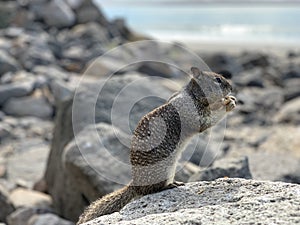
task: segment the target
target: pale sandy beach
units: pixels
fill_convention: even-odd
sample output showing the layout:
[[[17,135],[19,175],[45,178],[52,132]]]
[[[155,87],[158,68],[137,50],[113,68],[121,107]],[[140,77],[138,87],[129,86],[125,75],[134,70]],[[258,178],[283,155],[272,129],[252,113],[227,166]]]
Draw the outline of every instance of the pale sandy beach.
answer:
[[[233,54],[237,54],[245,51],[248,52],[264,52],[270,54],[275,54],[279,56],[285,55],[290,52],[296,52],[300,50],[300,44],[294,43],[283,43],[269,42],[271,43],[263,42],[253,42],[247,43],[237,42],[233,43],[227,42],[211,42],[203,41],[199,42],[193,41],[182,41],[178,43],[182,43],[190,49],[195,51],[201,55],[201,53],[214,53],[223,52]]]

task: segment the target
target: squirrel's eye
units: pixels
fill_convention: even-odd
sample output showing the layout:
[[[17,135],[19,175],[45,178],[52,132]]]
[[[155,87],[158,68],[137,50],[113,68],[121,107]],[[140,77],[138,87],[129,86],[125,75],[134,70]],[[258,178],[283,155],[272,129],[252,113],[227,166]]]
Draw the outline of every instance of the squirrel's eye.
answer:
[[[221,78],[217,77],[216,76],[216,81],[221,84],[222,82]]]

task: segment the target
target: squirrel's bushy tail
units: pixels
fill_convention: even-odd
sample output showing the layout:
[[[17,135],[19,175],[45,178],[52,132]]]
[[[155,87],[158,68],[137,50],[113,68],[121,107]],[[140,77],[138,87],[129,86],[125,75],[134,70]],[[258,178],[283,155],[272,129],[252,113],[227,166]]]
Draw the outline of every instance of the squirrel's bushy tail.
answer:
[[[92,203],[91,205],[87,207],[83,213],[79,218],[77,225],[84,223],[100,216],[113,213],[119,211],[136,196],[134,189],[129,185],[128,185],[116,191],[106,195]]]

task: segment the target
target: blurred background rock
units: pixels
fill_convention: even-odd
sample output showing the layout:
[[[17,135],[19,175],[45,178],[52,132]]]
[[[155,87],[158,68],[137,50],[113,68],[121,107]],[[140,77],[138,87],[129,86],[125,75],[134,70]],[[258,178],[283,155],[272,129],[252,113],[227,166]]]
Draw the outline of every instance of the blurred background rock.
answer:
[[[225,134],[210,136],[209,132],[195,137],[183,155],[176,178],[184,182],[216,179],[220,177],[238,177],[251,179],[300,183],[300,58],[298,28],[300,17],[300,8],[294,1],[284,6],[277,2],[276,5],[254,5],[247,11],[248,5],[240,5],[238,1],[225,4],[174,1],[156,1],[151,3],[143,1],[44,0],[0,1],[0,221],[9,225],[38,224],[73,224],[86,206],[95,199],[118,188],[130,180],[130,167],[115,164],[115,158],[127,165],[129,158],[129,147],[120,140],[130,143],[130,133],[143,115],[160,105],[189,79],[185,72],[197,62],[180,53],[180,46],[185,46],[200,56],[212,70],[231,77],[235,90],[233,94],[238,98],[238,109],[228,116]],[[136,96],[164,96],[164,100],[158,97],[145,98],[135,104],[128,119],[120,116],[119,121],[128,120],[130,131],[125,131],[121,125],[112,121],[111,112],[115,99],[124,87],[139,79],[146,80],[121,97],[122,102],[128,102]],[[243,32],[246,28],[236,29],[237,17],[229,25],[224,21],[225,15],[218,17],[218,13],[229,14],[239,7],[248,13],[241,23],[256,18],[252,25],[256,32]],[[168,44],[158,42],[138,45],[134,52],[125,47],[121,55],[104,55],[108,51],[123,44],[141,40],[150,40],[154,38],[166,41],[182,41]],[[171,57],[179,68],[167,64],[151,62],[141,62],[126,66],[128,59],[139,54],[147,55],[151,58]],[[263,31],[263,35],[256,33],[270,21],[270,26],[276,26],[275,16],[284,21],[287,29]],[[86,75],[81,87],[77,92],[76,115],[72,125],[72,108],[75,89],[85,71]],[[86,118],[85,112],[96,107],[95,122]],[[173,81],[177,84],[153,79],[154,75]],[[105,85],[94,105],[93,98],[99,94],[99,85]],[[77,140],[74,139],[73,124],[76,123]],[[109,177],[115,177],[115,181],[106,179],[101,173]],[[108,81],[104,80],[112,73],[116,74]],[[264,11],[265,21],[260,17]],[[101,55],[101,60],[93,61]],[[292,12],[287,15],[279,12]],[[224,27],[229,30],[224,34]]]

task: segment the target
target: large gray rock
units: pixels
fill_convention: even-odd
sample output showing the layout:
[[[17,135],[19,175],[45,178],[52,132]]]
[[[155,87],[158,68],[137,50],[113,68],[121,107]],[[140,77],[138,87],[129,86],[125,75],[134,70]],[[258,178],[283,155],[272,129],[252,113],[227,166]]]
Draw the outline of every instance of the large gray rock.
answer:
[[[30,10],[30,12],[34,14],[35,19],[39,20],[44,18],[43,17],[43,16],[45,5],[50,1],[46,0],[31,0],[27,1],[23,1],[22,4]]]
[[[238,74],[242,69],[241,65],[237,62],[237,59],[230,55],[225,53],[217,53],[215,54],[203,55],[203,58],[204,60],[208,65],[211,69],[211,70],[216,72],[218,73],[223,71],[227,71],[234,75],[240,75]],[[199,54],[201,55],[201,51]]]
[[[1,122],[0,123],[0,138],[1,142],[7,139],[10,139],[14,137],[12,127],[5,123]]]
[[[75,224],[70,221],[68,221],[57,216],[58,215],[48,213],[48,214],[35,215],[31,217],[27,224],[25,225],[73,225]]]
[[[254,125],[254,124],[258,124],[262,125],[267,124],[273,124],[273,117],[282,106],[284,99],[283,93],[281,89],[277,88],[270,88],[266,89],[258,88],[253,88],[249,89],[244,89],[237,94],[238,103],[240,107],[238,112],[243,114],[243,123]]]
[[[130,142],[130,136],[126,135],[115,127],[104,123],[100,123],[95,126],[93,125],[89,126],[84,129],[77,135],[76,139],[67,145],[63,153],[63,166],[64,170],[62,172],[64,176],[63,180],[60,180],[59,187],[52,194],[55,199],[59,198],[61,202],[60,206],[62,215],[73,220],[76,220],[87,204],[108,193],[120,188],[122,184],[129,183],[130,179],[129,153],[129,149],[120,143],[118,137],[129,142]]]
[[[40,118],[45,119],[49,119],[51,118],[53,113],[53,109],[51,105],[48,103],[44,97],[23,97],[21,98],[12,98],[7,101],[4,105],[3,108],[3,112],[4,112],[8,115],[10,115],[18,117],[27,116],[31,116]]]
[[[45,170],[47,160],[50,149],[49,143],[42,140],[42,135],[35,138],[29,138],[29,137],[19,140],[14,140],[14,143],[10,145],[14,147],[14,153],[7,157],[6,161],[7,163],[7,175],[10,180],[23,180],[27,182],[32,186],[34,182],[38,181],[43,175]],[[29,126],[26,130],[27,130],[28,134],[35,132],[41,132],[35,129],[34,132]],[[13,130],[20,133],[26,131],[18,129]],[[42,128],[43,122],[37,120],[36,123],[41,125]]]
[[[300,124],[300,97],[299,97],[287,102],[283,105],[279,111],[275,116],[274,119],[276,122],[283,123]]]
[[[62,52],[62,57],[65,59],[62,63],[63,66],[70,62],[74,62],[78,64],[82,67],[92,60],[99,56],[104,54],[108,50],[109,46],[114,46],[111,42],[111,35],[106,27],[95,22],[90,22],[85,24],[79,24],[75,26],[67,33],[63,33],[59,35],[63,43],[64,49]]]
[[[7,169],[5,165],[0,165],[0,179],[3,178],[5,178],[7,174]],[[1,140],[1,136],[0,138]]]
[[[78,46],[73,46],[69,48],[64,50],[63,55],[63,59],[64,57],[65,61],[71,61],[78,62],[81,64],[86,64],[90,59],[91,61],[90,55],[91,51],[88,51],[88,50],[83,47],[85,46],[80,45]]]
[[[12,137],[10,137],[16,141],[10,143],[11,146],[13,146],[15,152],[24,152],[28,150],[32,147],[39,147],[39,143],[45,143],[45,141],[49,141],[51,139],[53,126],[52,121],[45,120],[34,117],[22,117],[18,118],[9,116],[6,116],[2,122],[7,127],[11,128]]]
[[[74,91],[68,84],[62,81],[58,80],[52,80],[50,83],[50,90],[54,98],[55,104],[55,105],[59,105],[58,102],[62,102],[62,101],[70,99],[73,95]]]
[[[203,167],[210,166],[218,155],[218,152],[210,146],[208,144],[209,140],[208,139],[204,134],[200,134],[195,136],[191,139],[182,155],[181,159],[184,161],[189,161],[196,165]]]
[[[19,208],[8,216],[7,219],[8,224],[11,225],[23,225],[28,223],[29,219],[33,216],[38,214],[42,214],[49,213],[49,210],[43,208],[25,207],[21,207],[23,208]]]
[[[246,52],[239,57],[239,61],[246,70],[249,69],[251,69],[255,67],[260,67],[264,68],[274,64],[275,66],[276,61],[276,57],[274,57],[265,53],[260,52],[256,52],[252,51],[254,52]]]
[[[18,61],[22,66],[24,68],[28,71],[32,70],[33,67],[37,65],[44,65],[55,64],[55,57],[58,50],[55,50],[55,45],[57,42],[54,36],[47,32],[46,32],[40,28],[35,28],[38,29],[34,32],[30,32],[26,30],[20,35],[14,39],[14,45],[10,48],[10,52]],[[59,50],[61,52],[61,46]]]
[[[94,1],[92,0],[84,0],[80,5],[80,6],[76,8],[75,13],[76,11],[77,22],[80,23],[85,23],[94,21],[99,23],[102,25],[108,25],[108,22],[99,8],[100,6],[95,5]]]
[[[150,76],[159,76],[169,78],[174,77],[174,71],[173,71],[171,66],[167,64],[158,62],[143,62],[138,64],[138,68],[137,70],[142,73],[146,74]]]
[[[74,24],[76,19],[75,15],[71,8],[64,1],[58,0],[52,0],[44,7],[42,15],[46,24],[50,26],[53,26],[59,28],[66,27],[70,26]]]
[[[123,39],[131,41],[134,41],[145,40],[150,39],[142,35],[132,32],[127,25],[125,20],[122,18],[117,18],[112,21],[109,27],[110,29],[110,31],[117,40],[118,38],[121,43]]]
[[[5,112],[4,114],[1,110],[0,113],[0,121],[3,121],[5,117]]]
[[[17,2],[13,1],[9,1],[5,2],[6,1],[1,1],[0,4],[0,29],[8,27],[11,23],[13,19],[16,14],[17,10]]]
[[[33,91],[35,83],[32,81],[26,81],[22,82],[17,82],[9,84],[1,85],[0,88],[0,107],[4,103],[11,98],[16,97],[22,97],[28,95]]]
[[[256,66],[256,68],[249,70],[241,72],[238,76],[234,76],[233,78],[233,82],[237,85],[243,87],[255,87],[264,88],[265,86],[265,81],[263,77],[263,75],[264,71],[260,68],[257,68]]]
[[[2,191],[4,188],[4,193],[5,191],[6,195],[9,195],[7,194],[16,188],[16,184],[13,182],[9,181],[6,179],[0,178],[0,186],[2,186]]]
[[[22,66],[28,70],[32,70],[36,65],[45,65],[54,64],[55,62],[55,58],[51,50],[48,45],[47,45],[43,43],[42,44],[38,44],[29,46],[26,50],[27,51],[22,51],[19,56],[19,61],[22,65]]]
[[[88,40],[94,43],[89,43],[91,44],[97,44],[101,43],[108,44],[111,42],[110,38],[109,34],[110,35],[106,27],[95,22],[88,22],[90,23],[83,24],[79,24],[77,25],[70,31],[73,37],[78,39],[78,38],[82,39],[86,41]]]
[[[14,72],[19,69],[20,69],[20,66],[18,62],[11,56],[5,51],[0,49],[0,76],[7,72]]]
[[[19,36],[24,34],[24,29],[20,27],[8,27],[8,28],[4,30],[4,36],[10,39],[13,39],[19,37]]]
[[[76,9],[81,5],[84,0],[65,0],[65,1],[72,9]]]
[[[90,64],[93,65],[84,72],[90,76],[100,77],[104,76],[108,76],[114,73],[124,66],[124,62],[119,59],[112,58],[110,57],[102,56],[102,57],[95,61]]]
[[[284,93],[284,97],[285,101],[289,101],[296,98],[300,97],[300,79],[290,79],[286,81],[285,80],[283,92]]]
[[[32,190],[27,189],[23,188],[16,188],[11,192],[9,196],[14,206],[19,208],[20,207],[36,207],[48,209],[51,209],[52,204],[52,200],[50,196],[46,194]]]
[[[14,211],[14,207],[9,198],[9,194],[7,190],[0,184],[0,217],[0,222],[5,222],[8,215]]]
[[[34,28],[32,29],[36,28],[37,24],[38,26],[39,24],[34,22],[35,17],[34,13],[27,9],[26,8],[18,7],[17,12],[14,17],[12,23],[12,25],[17,27]]]
[[[77,89],[76,95],[74,100],[68,99],[58,103],[57,108],[58,108],[55,126],[53,141],[45,176],[49,191],[54,200],[54,205],[57,211],[66,218],[73,220],[77,220],[81,210],[88,202],[112,190],[113,186],[106,187],[106,191],[100,184],[96,175],[89,176],[87,172],[91,171],[91,167],[85,164],[79,165],[85,162],[79,157],[76,161],[76,146],[73,146],[62,163],[62,159],[65,147],[74,137],[73,131],[77,134],[89,125],[102,122],[113,125],[126,135],[131,135],[132,131],[136,126],[141,117],[163,103],[172,93],[157,80],[153,80],[147,77],[136,75],[115,76],[106,82],[102,79],[99,83],[94,81],[85,83],[82,87]],[[80,190],[85,185],[79,185],[79,179],[66,179],[66,174],[64,171],[67,166],[63,164],[67,162],[69,166],[68,171],[69,176],[72,166],[74,174],[79,174],[83,179],[83,184],[87,183],[92,185],[86,185],[87,190]],[[128,146],[129,143],[112,143],[114,147],[123,149],[122,145]],[[93,145],[98,145],[99,139],[93,139],[97,142],[90,142],[88,135],[85,139]],[[67,196],[73,196],[74,202],[70,200]],[[103,137],[109,136],[109,133],[103,133]],[[65,186],[72,187],[72,190],[68,190]],[[70,206],[75,211],[69,210]],[[126,138],[120,140],[126,142]],[[96,189],[100,188],[101,192]],[[156,98],[152,96],[160,96]],[[75,190],[77,186],[79,190]]]
[[[191,177],[189,181],[191,182],[196,181],[211,181],[216,179],[225,177],[234,178],[242,178],[251,179],[252,177],[251,173],[249,168],[248,159],[247,157],[240,157],[236,158],[225,158],[218,160],[216,160],[212,166],[201,171],[195,174]]]
[[[298,79],[300,78],[299,67],[293,66],[292,64],[291,68],[293,69],[290,69],[283,74],[283,78],[284,80],[291,79]]]
[[[91,225],[110,224],[115,225],[138,224],[170,224],[174,225],[178,224],[212,224],[216,225],[231,224],[259,224],[263,222],[265,224],[296,224],[300,223],[299,207],[300,207],[300,185],[275,182],[247,180],[235,178],[236,179],[221,179],[211,182],[206,182],[190,183],[180,187],[145,196],[128,204],[119,212],[97,218],[84,224]]]
[[[230,149],[227,153],[226,157],[242,157],[246,155],[249,160],[249,165],[251,173],[254,179],[261,180],[270,180],[274,181],[283,180],[282,178],[286,175],[294,173],[299,165],[300,157],[299,151],[300,147],[299,138],[300,140],[300,134],[297,126],[288,124],[284,125],[280,124],[275,126],[248,126],[250,125],[241,126],[237,129],[227,129],[225,139],[230,141],[231,145]]]
[[[6,52],[10,52],[9,51],[12,46],[12,44],[10,40],[9,39],[2,36],[0,38],[0,49],[1,49]]]
[[[280,181],[291,183],[293,183],[300,184],[300,159],[297,167],[296,165],[294,171],[292,171],[288,173],[281,175],[283,176],[278,179]]]
[[[32,72],[38,75],[44,76],[45,77],[49,80],[51,81],[54,80],[68,80],[69,76],[69,73],[56,66],[53,66],[49,65],[49,66],[38,65],[33,68]]]

